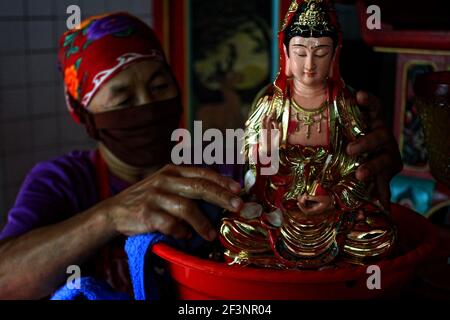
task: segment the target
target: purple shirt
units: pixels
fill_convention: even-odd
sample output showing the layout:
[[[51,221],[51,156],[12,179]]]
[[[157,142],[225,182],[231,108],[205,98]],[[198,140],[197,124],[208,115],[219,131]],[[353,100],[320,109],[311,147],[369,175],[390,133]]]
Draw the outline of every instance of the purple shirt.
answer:
[[[16,199],[15,204],[9,213],[7,222],[4,228],[0,233],[0,240],[20,236],[34,229],[61,222],[92,207],[101,201],[97,187],[94,159],[95,151],[76,151],[50,161],[40,163],[35,166],[27,176]],[[243,185],[242,166],[230,165],[218,165],[210,167],[225,176],[233,177]],[[110,174],[111,195],[116,195],[131,185]]]
[[[53,160],[37,164],[27,176],[20,190],[13,207],[9,213],[7,222],[4,228],[0,233],[0,240],[20,236],[34,229],[58,223],[86,210],[100,202],[99,193],[97,189],[96,174],[93,156],[95,151],[75,151],[67,155],[62,156]],[[110,183],[112,196],[119,193],[130,185],[110,174]]]
[[[7,222],[4,228],[0,233],[0,240],[18,237],[35,229],[62,222],[88,209],[101,201],[97,185],[95,163],[94,159],[95,151],[75,151],[67,155],[62,156],[53,160],[37,164],[27,176],[17,197],[15,204],[9,213]],[[132,289],[129,276],[126,256],[123,249],[125,237],[118,237],[103,248],[84,268],[90,274],[109,283],[115,290],[132,294]],[[131,185],[110,174],[110,181],[111,195],[116,195]],[[217,166],[218,171],[227,176],[233,176],[241,170],[235,166]]]

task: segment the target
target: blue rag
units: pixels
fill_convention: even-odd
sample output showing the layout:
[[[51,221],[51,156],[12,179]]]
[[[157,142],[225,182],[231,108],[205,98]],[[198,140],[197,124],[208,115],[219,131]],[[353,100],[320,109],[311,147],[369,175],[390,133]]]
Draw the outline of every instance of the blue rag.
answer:
[[[200,236],[196,235],[191,240],[182,240],[176,241],[172,238],[163,235],[159,233],[141,235],[128,238],[125,245],[125,250],[127,254],[131,280],[133,285],[134,295],[135,300],[142,300],[157,301],[161,299],[161,287],[159,284],[162,282],[167,284],[170,280],[167,274],[163,274],[164,262],[151,252],[152,246],[158,243],[163,242],[175,247],[178,249],[188,253],[191,253],[201,247],[205,242]],[[222,209],[203,201],[198,203],[199,208],[210,220],[215,225],[219,220],[221,215]]]
[[[130,296],[124,293],[115,292],[109,285],[102,281],[97,280],[91,277],[84,277],[80,279],[79,285],[80,284],[79,288],[72,288],[67,285],[62,288],[54,294],[51,300],[75,300],[79,299],[86,300],[131,300]]]
[[[151,253],[151,248],[158,243],[163,242],[175,247],[188,253],[195,251],[203,245],[204,241],[200,236],[196,235],[190,240],[185,240],[177,241],[160,233],[149,233],[151,234],[140,235],[128,238],[125,245],[125,251],[127,255],[130,274],[135,300],[142,300],[157,301],[161,299],[161,282],[166,283],[170,280],[168,275],[162,273],[163,265],[163,261]],[[70,288],[66,285],[55,293],[51,299],[54,300],[74,300],[79,298],[83,298],[89,300],[130,300],[131,298],[127,294],[114,292],[112,288],[104,282],[88,277],[80,278],[80,289],[76,289]],[[199,202],[198,206],[211,221],[213,225],[217,224],[221,214],[222,209],[205,202]]]
[[[157,279],[159,275],[157,270],[155,258],[151,253],[152,246],[160,242],[168,243],[175,245],[175,241],[159,233],[153,233],[128,238],[125,245],[125,250],[127,254],[129,269],[133,287],[134,297],[135,300],[146,300],[155,301],[160,300],[160,294]]]

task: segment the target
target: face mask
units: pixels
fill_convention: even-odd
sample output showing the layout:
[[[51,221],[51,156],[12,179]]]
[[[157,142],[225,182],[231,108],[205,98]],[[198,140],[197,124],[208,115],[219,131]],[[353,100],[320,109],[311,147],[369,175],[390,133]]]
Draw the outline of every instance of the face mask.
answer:
[[[124,162],[132,166],[142,168],[158,165],[166,164],[170,162],[171,149],[175,145],[171,140],[171,136],[174,130],[178,129],[182,108],[179,96],[172,99],[124,109],[97,114],[93,114],[81,108],[81,119],[85,126],[89,135],[93,138],[101,142],[118,158]]]

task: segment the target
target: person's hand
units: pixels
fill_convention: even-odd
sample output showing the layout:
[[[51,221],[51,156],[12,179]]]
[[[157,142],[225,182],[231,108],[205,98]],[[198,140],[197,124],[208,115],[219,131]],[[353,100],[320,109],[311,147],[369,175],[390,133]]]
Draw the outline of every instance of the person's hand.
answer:
[[[304,194],[299,197],[298,201],[298,205],[302,212],[308,215],[321,214],[331,210],[334,206],[333,200],[331,196],[313,196]]]
[[[241,190],[240,184],[209,169],[203,168],[168,165],[146,179],[132,186],[116,196],[109,199],[104,202],[105,209],[115,231],[126,236],[149,233],[158,231],[166,235],[172,236],[177,239],[185,239],[192,236],[192,228],[205,239],[211,241],[215,239],[217,235],[209,220],[199,209],[193,200],[200,199],[233,212],[238,212],[244,203],[237,195]]]
[[[357,92],[357,103],[361,106],[362,112],[368,116],[369,124],[369,131],[365,136],[350,144],[347,149],[348,154],[353,156],[368,153],[370,156],[368,161],[359,168],[356,173],[357,180],[366,181],[373,178],[376,184],[376,189],[381,202],[385,208],[389,209],[391,196],[390,189],[390,182],[392,178],[403,169],[401,157],[397,143],[392,133],[385,124],[382,114],[382,110],[380,102],[377,98],[365,92]]]

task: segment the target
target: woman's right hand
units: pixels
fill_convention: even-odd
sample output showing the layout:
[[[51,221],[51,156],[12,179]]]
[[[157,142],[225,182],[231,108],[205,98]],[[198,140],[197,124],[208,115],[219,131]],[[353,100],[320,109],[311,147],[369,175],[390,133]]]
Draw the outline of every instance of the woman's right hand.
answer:
[[[192,234],[192,228],[205,239],[211,241],[217,237],[217,233],[209,220],[199,209],[194,201],[200,199],[223,208],[232,212],[238,212],[243,205],[242,201],[238,196],[241,190],[240,184],[209,169],[192,167],[168,165],[162,169],[144,180],[132,186],[116,196],[104,201],[102,206],[106,206],[107,216],[115,231],[126,236],[130,236],[154,232],[160,232],[178,239],[189,238]]]

